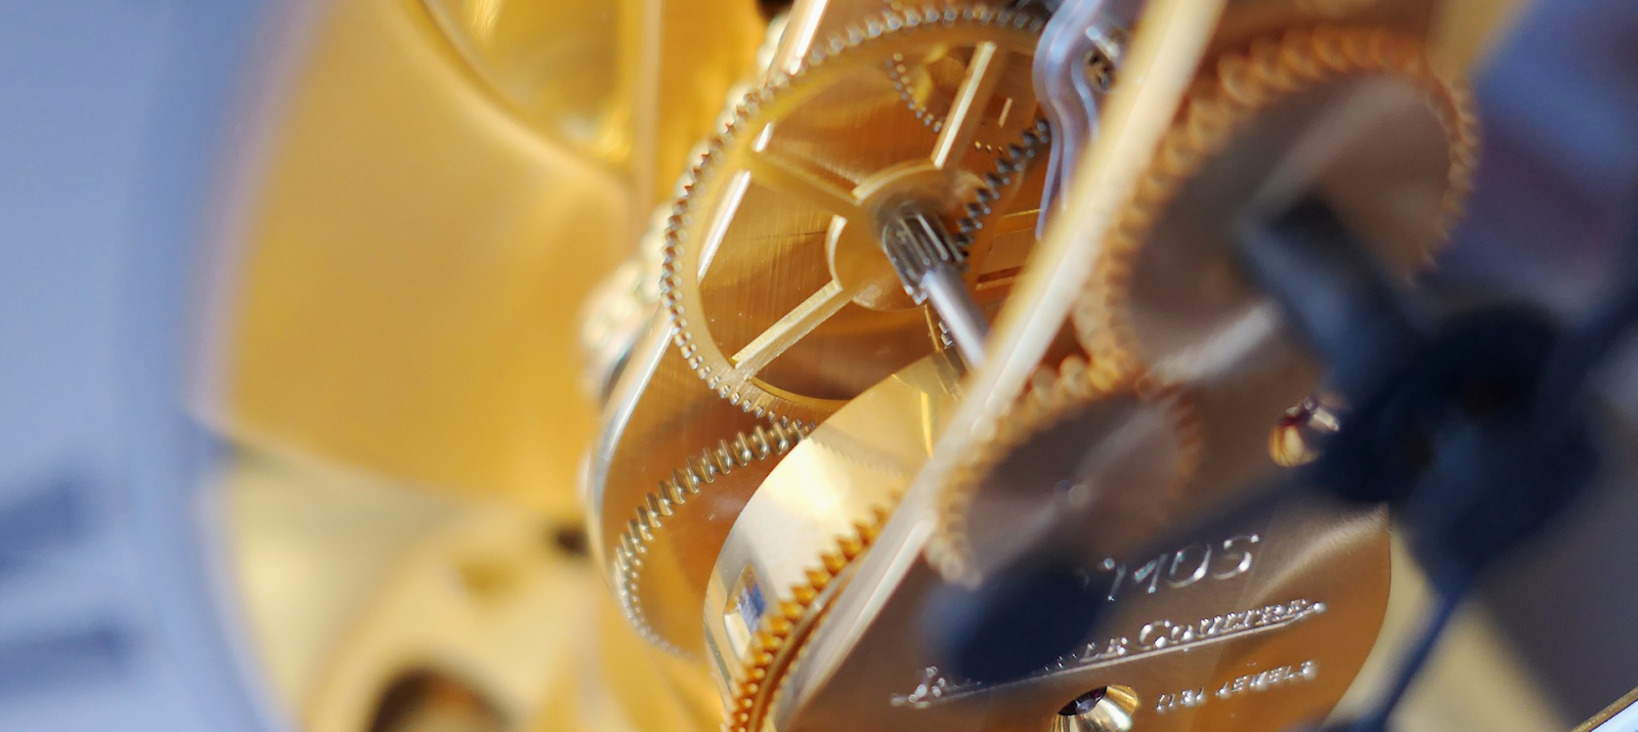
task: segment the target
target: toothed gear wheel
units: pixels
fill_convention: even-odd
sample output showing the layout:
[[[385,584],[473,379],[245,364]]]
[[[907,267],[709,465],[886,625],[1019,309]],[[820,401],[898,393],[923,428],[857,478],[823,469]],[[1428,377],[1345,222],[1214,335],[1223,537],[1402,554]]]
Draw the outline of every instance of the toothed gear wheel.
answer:
[[[958,402],[961,369],[942,355],[926,357],[864,392],[820,426],[772,472],[745,509],[723,548],[703,607],[727,611],[706,613],[708,645],[720,665],[719,687],[728,703],[724,729],[730,732],[760,731],[791,665],[801,655],[808,633],[818,626],[847,566],[870,548],[926,458],[934,436],[932,425],[941,424]]]
[[[910,209],[944,218],[948,229],[962,216],[961,206],[982,186],[995,158],[971,145],[981,135],[1017,141],[1036,123],[1034,99],[1028,85],[1031,57],[1042,23],[1038,17],[981,7],[896,11],[818,47],[801,70],[747,97],[692,172],[667,228],[661,299],[675,326],[675,343],[691,367],[720,395],[755,414],[781,420],[817,422],[868,387],[934,350],[924,314],[906,293],[879,243],[882,226]],[[912,56],[968,48],[970,63],[951,95],[938,134],[907,113],[884,69],[896,54]],[[965,258],[967,281],[988,283],[992,293],[1004,292],[1006,276],[992,277],[988,261],[1021,261],[1023,255],[992,250]],[[1005,214],[1011,203],[997,199],[993,208]]]
[[[699,613],[705,586],[721,546],[739,512],[771,470],[809,431],[804,424],[766,426],[722,441],[676,470],[648,496],[621,536],[612,561],[615,591],[623,613],[644,638],[673,654],[696,658],[704,648]]]
[[[1378,28],[1321,27],[1263,39],[1219,58],[1184,102],[1151,167],[1098,256],[1090,284],[1074,312],[1076,331],[1095,362],[1147,370],[1164,380],[1228,379],[1281,340],[1271,304],[1238,275],[1234,239],[1248,214],[1287,203],[1293,194],[1312,193],[1330,205],[1391,272],[1408,276],[1427,265],[1459,215],[1471,185],[1478,144],[1477,121],[1465,86],[1442,77],[1429,61],[1423,41]]]
[[[920,121],[936,134],[941,131],[944,120],[937,110],[948,108],[951,102],[949,93],[971,62],[971,48],[955,49],[935,49],[930,55],[908,58],[902,54],[895,54],[887,68],[889,76],[905,107]],[[984,131],[973,140],[973,145],[980,150],[994,154],[1005,154],[1016,140],[1001,134],[1002,130]],[[992,3],[997,6],[1011,7],[1015,12],[1025,12],[1018,4]],[[888,0],[888,7],[902,12],[904,4]],[[1025,88],[1019,96],[1026,96],[1033,92]],[[1032,79],[1021,79],[1024,84],[1032,84]]]
[[[990,441],[957,470],[939,500],[939,524],[926,549],[929,562],[946,578],[973,583],[983,574],[977,560],[1000,565],[1043,539],[1068,516],[1083,516],[1091,511],[1120,516],[1134,527],[1143,526],[1146,511],[1165,506],[1194,474],[1202,450],[1199,417],[1191,400],[1178,389],[1160,386],[1139,375],[1121,375],[1089,367],[1080,357],[1070,357],[1054,372],[1043,369],[1033,380],[1030,390]]]
[[[982,178],[982,185],[971,194],[952,230],[957,238],[957,244],[973,258],[988,262],[988,274],[969,282],[978,293],[987,293],[994,285],[1010,283],[1023,266],[1023,257],[1033,248],[1039,211],[1047,173],[1046,156],[1051,140],[1050,126],[1043,118],[1039,118],[1018,140],[1003,146],[996,158],[992,170]],[[997,208],[1008,209],[998,213]]]

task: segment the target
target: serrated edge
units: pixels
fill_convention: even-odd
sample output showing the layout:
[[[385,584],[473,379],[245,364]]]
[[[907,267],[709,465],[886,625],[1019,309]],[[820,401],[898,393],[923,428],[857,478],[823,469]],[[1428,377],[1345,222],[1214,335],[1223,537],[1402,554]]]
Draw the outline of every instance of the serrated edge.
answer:
[[[816,563],[807,570],[805,578],[790,586],[784,598],[779,600],[776,613],[770,613],[763,618],[746,652],[738,661],[742,671],[733,687],[725,713],[724,732],[758,732],[762,720],[761,715],[772,704],[757,705],[767,683],[774,683],[776,688],[767,697],[770,702],[786,677],[774,668],[775,663],[790,650],[790,643],[802,640],[795,635],[830,585],[851,562],[866,551],[878,536],[893,508],[889,506],[872,508],[868,517],[854,522],[854,532],[837,538],[831,547],[818,555]],[[788,659],[784,666],[788,668],[795,659]]]
[[[1447,242],[1451,228],[1461,217],[1473,183],[1480,140],[1479,122],[1467,85],[1441,76],[1425,53],[1423,42],[1401,33],[1370,26],[1320,26],[1256,40],[1240,51],[1218,58],[1209,84],[1191,93],[1184,103],[1184,113],[1164,136],[1152,165],[1138,184],[1104,246],[1085,294],[1076,307],[1076,331],[1084,348],[1097,361],[1117,369],[1135,369],[1147,361],[1126,312],[1134,262],[1152,228],[1183,183],[1236,138],[1243,124],[1276,102],[1321,83],[1356,74],[1396,74],[1412,78],[1427,91],[1429,110],[1446,130],[1449,160],[1446,187],[1438,216],[1430,226],[1423,255],[1425,268]]]
[[[763,425],[720,441],[688,461],[660,483],[655,491],[647,494],[619,538],[611,561],[618,604],[626,618],[644,639],[668,652],[683,656],[695,655],[660,636],[653,626],[641,601],[642,572],[645,558],[656,535],[666,530],[667,520],[720,478],[764,460],[782,457],[797,445],[812,429],[805,423]]]
[[[683,287],[683,276],[678,267],[679,233],[689,223],[693,189],[712,174],[716,161],[736,139],[740,129],[765,106],[802,77],[843,56],[849,55],[896,34],[923,32],[965,24],[1039,32],[1045,21],[1034,15],[980,6],[966,7],[928,5],[919,10],[892,11],[835,36],[812,51],[795,72],[775,75],[764,87],[748,94],[726,118],[718,132],[707,140],[698,159],[679,183],[679,195],[664,228],[660,297],[660,303],[671,320],[672,340],[689,367],[720,397],[751,415],[777,422],[789,422],[803,415],[785,415],[776,407],[790,401],[753,385],[730,385],[700,356],[688,327],[688,315],[680,306],[678,293]]]
[[[969,248],[989,217],[994,213],[993,204],[1002,199],[1009,188],[1021,182],[1024,175],[1051,143],[1051,126],[1044,117],[1037,117],[1018,140],[999,152],[993,170],[982,177],[982,183],[970,196],[970,200],[961,207],[962,216],[957,221],[953,231],[958,248],[964,251]]]

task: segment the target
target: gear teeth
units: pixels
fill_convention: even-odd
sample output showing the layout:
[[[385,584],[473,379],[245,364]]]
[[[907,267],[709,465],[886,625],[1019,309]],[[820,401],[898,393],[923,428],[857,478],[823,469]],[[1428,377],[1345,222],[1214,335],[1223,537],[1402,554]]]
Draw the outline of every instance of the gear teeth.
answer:
[[[914,117],[935,134],[942,131],[944,120],[916,100],[911,90],[908,78],[909,71],[902,55],[894,54],[887,70],[890,82],[899,96],[902,104],[912,113]],[[1046,19],[1029,10],[1013,9],[996,10],[983,4],[966,9],[966,17],[1020,29],[1034,27],[1038,29]],[[946,6],[942,10],[930,4],[921,10],[925,18],[941,18],[945,25],[950,25],[962,18],[961,11],[954,7]],[[988,152],[1005,153],[1005,148],[975,140],[973,144],[974,148]],[[900,17],[889,14],[888,30],[896,31],[902,28],[902,23],[893,25]],[[889,6],[896,12],[905,12],[904,6],[897,2],[890,2]]]
[[[763,87],[747,93],[724,119],[719,130],[704,142],[698,159],[681,178],[678,197],[664,231],[662,269],[660,280],[660,303],[672,322],[672,338],[690,368],[724,399],[749,414],[781,424],[791,424],[801,419],[779,412],[780,397],[725,383],[722,375],[699,353],[678,295],[683,287],[681,252],[683,232],[690,224],[698,187],[713,175],[723,156],[765,106],[786,92],[801,77],[860,52],[880,41],[964,25],[977,25],[1001,31],[1021,31],[1038,35],[1046,20],[1036,13],[983,6],[930,5],[905,9],[896,5],[884,15],[817,45],[796,70],[775,74]],[[986,208],[980,215],[967,217],[977,220],[990,213]]]
[[[720,478],[758,462],[783,456],[796,446],[811,430],[813,426],[803,423],[788,423],[762,426],[721,441],[705,450],[674,471],[669,479],[659,483],[655,491],[647,495],[619,539],[613,558],[616,593],[623,613],[644,639],[676,655],[687,656],[688,652],[663,638],[656,632],[639,599],[644,559],[657,534],[665,530],[666,521]]]
[[[772,696],[779,691],[785,677],[773,668],[778,659],[792,652],[791,643],[801,640],[794,635],[815,609],[815,604],[845,568],[867,550],[878,536],[892,509],[888,507],[876,507],[865,519],[855,522],[853,533],[836,539],[833,548],[820,554],[815,563],[805,571],[805,580],[787,589],[787,599],[778,601],[777,612],[765,616],[743,659],[743,672],[735,684],[727,707],[728,713],[723,728],[724,732],[758,732],[761,719],[759,711],[768,708]],[[770,677],[774,677],[773,689],[766,689]]]
[[[1383,29],[1346,26],[1323,26],[1255,40],[1242,52],[1229,54],[1217,60],[1214,80],[1202,83],[1184,103],[1182,117],[1166,135],[1147,174],[1140,180],[1105,244],[1085,296],[1075,305],[1076,326],[1084,348],[1099,360],[1125,370],[1140,368],[1147,359],[1140,351],[1134,327],[1124,315],[1131,296],[1133,263],[1158,219],[1183,183],[1230,144],[1246,122],[1282,98],[1310,88],[1317,82],[1354,74],[1388,74],[1408,78],[1424,86],[1427,107],[1446,131],[1449,166],[1437,220],[1430,222],[1421,262],[1430,267],[1463,213],[1475,172],[1481,135],[1474,103],[1466,84],[1441,77],[1428,61],[1419,41]]]
[[[967,520],[981,482],[1016,449],[1062,424],[1079,410],[1096,407],[1103,399],[1129,393],[1145,403],[1159,406],[1167,415],[1179,444],[1179,460],[1168,490],[1177,491],[1195,474],[1203,448],[1201,421],[1191,399],[1178,387],[1155,382],[1146,372],[1122,371],[1091,365],[1082,357],[1072,355],[1059,364],[1058,370],[1038,369],[1031,377],[1029,389],[980,450],[953,471],[950,481],[939,496],[938,525],[924,551],[928,562],[948,581],[974,585],[981,579],[974,565]]]
[[[971,195],[971,200],[962,207],[963,215],[953,226],[957,248],[965,253],[984,226],[985,219],[995,211],[992,204],[1003,198],[1008,189],[1020,181],[1023,175],[1050,145],[1050,126],[1044,118],[1037,118],[1032,126],[1021,137],[1019,141],[1008,145],[998,157],[994,169],[982,177],[982,183]]]

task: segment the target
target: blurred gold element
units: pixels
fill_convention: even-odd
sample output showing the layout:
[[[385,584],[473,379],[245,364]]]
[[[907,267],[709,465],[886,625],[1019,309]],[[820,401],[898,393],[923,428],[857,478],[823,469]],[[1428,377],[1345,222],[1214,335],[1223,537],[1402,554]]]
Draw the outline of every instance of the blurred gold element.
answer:
[[[1363,21],[1360,25],[1324,25],[1270,34],[1228,49],[1205,68],[1156,153],[1155,162],[1135,188],[1110,234],[1098,249],[1091,278],[1072,316],[1086,350],[1105,365],[1140,364],[1165,380],[1235,380],[1243,369],[1262,369],[1288,354],[1270,347],[1283,339],[1270,306],[1257,287],[1239,276],[1232,240],[1245,217],[1291,204],[1293,198],[1312,194],[1336,211],[1387,270],[1404,277],[1428,266],[1463,211],[1478,156],[1478,121],[1464,81],[1444,77],[1431,67],[1424,39]]]
[[[592,285],[631,250],[644,214],[683,169],[689,149],[712,128],[731,85],[749,74],[766,25],[751,0],[646,0],[558,2],[339,0],[313,8],[279,48],[301,58],[290,77],[261,90],[268,139],[253,141],[255,156],[232,173],[225,235],[238,245],[232,263],[215,273],[233,299],[216,302],[207,345],[217,369],[201,377],[199,408],[228,434],[275,451],[318,456],[438,488],[496,496],[560,518],[578,513],[573,488],[592,429],[594,405],[577,391],[576,315]]]
[[[726,732],[756,732],[772,722],[770,708],[808,633],[821,618],[847,564],[865,551],[927,454],[950,408],[959,400],[960,368],[945,355],[928,356],[868,389],[823,423],[770,474],[732,529],[711,574],[704,606],[705,633],[716,681],[730,714]],[[852,720],[836,729],[858,729],[866,720]],[[874,697],[885,698],[888,687],[876,686]]]
[[[927,558],[943,577],[975,585],[984,578],[980,566],[1005,566],[1068,522],[1089,523],[1088,511],[1121,512],[1123,498],[1151,490],[1183,500],[1201,462],[1200,410],[1189,396],[1135,374],[1119,376],[1091,368],[1077,355],[1066,360],[1055,370],[1044,369],[1000,431],[957,472],[941,497],[938,528],[928,543]],[[1121,530],[1153,531],[1141,516],[1131,516]],[[1221,487],[1221,476],[1213,476],[1209,481]]]
[[[243,451],[230,459],[221,476],[231,544],[251,635],[280,702],[307,732],[527,732],[651,732],[711,727],[719,711],[703,672],[680,673],[655,663],[657,656],[619,617],[597,571],[587,563],[578,525],[547,522],[515,509],[457,500],[312,463]]]
[[[1323,652],[1326,673],[1301,702],[1255,701],[1239,723],[1316,713],[1333,700],[1372,640],[1386,568],[1379,514],[1338,517],[1290,506],[1268,522],[1301,536],[1226,605],[1227,586],[1209,596],[1213,608],[1341,596],[1284,636],[1129,666],[1125,677],[1080,670],[1016,688],[998,702],[957,698],[927,715],[910,712],[943,678],[918,663],[912,610],[939,577],[920,555],[937,490],[967,456],[991,443],[1027,378],[1047,357],[1094,264],[1090,244],[1110,237],[1204,61],[1270,32],[1299,10],[1331,22],[1365,15],[1435,39],[1434,65],[1461,70],[1474,64],[1518,2],[1386,0],[1152,0],[1122,69],[1144,86],[1116,89],[1102,137],[1077,172],[1087,196],[1056,222],[990,342],[993,360],[966,380],[939,355],[901,372],[903,402],[886,408],[866,385],[932,348],[921,320],[908,356],[873,364],[880,347],[802,365],[848,372],[849,381],[814,391],[830,403],[781,415],[807,421],[843,410],[779,469],[726,540],[716,530],[739,515],[751,490],[736,490],[712,529],[690,549],[689,567],[717,558],[705,617],[691,587],[669,609],[680,627],[703,620],[719,652],[717,669],[659,651],[623,622],[602,575],[613,568],[623,530],[677,466],[735,434],[770,428],[699,381],[697,356],[672,347],[670,324],[656,321],[626,356],[647,299],[616,300],[605,319],[619,336],[582,332],[576,318],[593,286],[629,254],[648,211],[662,201],[737,84],[761,70],[753,59],[767,26],[754,0],[336,0],[314,4],[273,51],[298,58],[291,75],[258,91],[265,138],[252,139],[228,182],[226,237],[239,246],[219,285],[210,345],[218,370],[202,375],[200,409],[247,448],[226,469],[233,541],[251,630],[279,697],[310,732],[650,732],[715,729],[725,722],[713,677],[748,707],[726,720],[737,729],[770,720],[787,730],[983,726],[1040,730],[1089,683],[1148,693],[1130,713],[1157,720],[1155,689],[1180,675],[1217,684],[1213,662],[1251,668]],[[792,148],[824,164],[787,180],[801,194],[841,179],[877,215],[926,192],[921,177],[879,174],[879,148],[930,138],[933,164],[995,151],[1006,135],[972,139],[967,125],[928,122],[995,79],[977,72],[1000,46],[984,37],[960,49],[903,49],[866,84],[823,91],[826,104],[742,135],[759,154],[798,127],[814,134]],[[777,84],[848,27],[920,4],[883,0],[799,0],[765,67]],[[612,404],[589,469],[594,519],[585,538],[573,489],[594,422],[576,342],[599,351],[589,380]],[[712,328],[751,326],[745,313],[770,314],[794,290],[731,298]],[[761,287],[778,278],[836,275],[833,251],[807,267],[740,266],[736,278]],[[1226,725],[1225,711],[1182,712],[1144,729]],[[947,210],[978,186],[969,173],[932,185]],[[1183,606],[1138,602],[1126,619],[1184,618]],[[903,126],[844,129],[893,108]],[[768,590],[769,608],[748,601],[746,578]],[[888,509],[914,484],[901,516],[884,527]],[[735,646],[760,643],[773,655],[747,659]],[[999,109],[1021,132],[1034,114]],[[1266,429],[1240,431],[1266,451]],[[1109,511],[1098,519],[1119,526],[1132,516]]]

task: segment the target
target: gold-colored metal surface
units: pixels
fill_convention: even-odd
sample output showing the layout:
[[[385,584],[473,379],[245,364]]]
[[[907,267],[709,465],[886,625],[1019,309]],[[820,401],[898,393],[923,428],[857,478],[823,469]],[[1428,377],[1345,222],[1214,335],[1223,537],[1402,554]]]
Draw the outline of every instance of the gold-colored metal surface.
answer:
[[[703,649],[703,631],[696,610],[702,601],[711,569],[739,511],[779,461],[801,438],[805,427],[772,424],[718,443],[673,471],[671,478],[661,483],[629,521],[613,557],[615,589],[623,612],[639,633],[667,650],[696,657]]]
[[[1134,711],[1134,729],[1282,729],[1323,718],[1347,689],[1374,642],[1385,604],[1388,573],[1386,518],[1382,512],[1349,513],[1334,506],[1290,505],[1240,525],[1224,526],[1209,535],[1179,537],[1178,545],[1148,556],[1086,557],[1095,581],[1110,582],[1112,596],[1096,635],[1052,666],[1014,682],[987,687],[949,674],[920,647],[921,616],[942,580],[928,564],[917,565],[859,642],[871,651],[850,656],[834,673],[821,677],[790,672],[789,688],[774,714],[777,730],[1038,730],[1048,728],[1062,706],[1090,690],[1117,685],[1132,689],[1142,704]],[[1117,528],[1123,514],[1112,511],[1085,528],[1090,535]]]
[[[976,145],[980,134],[1021,140],[1035,126],[1026,78],[1037,18],[980,11],[892,15],[850,37],[842,37],[797,74],[755,93],[731,115],[729,127],[709,144],[668,227],[663,301],[670,312],[679,346],[667,348],[668,325],[656,323],[613,395],[603,445],[592,468],[593,502],[599,507],[597,544],[639,625],[679,651],[698,650],[697,634],[679,614],[671,631],[657,631],[631,577],[657,576],[680,591],[694,583],[673,572],[633,574],[633,516],[640,537],[673,478],[673,471],[725,439],[760,428],[765,402],[743,414],[725,385],[695,379],[722,337],[757,327],[760,312],[776,323],[760,322],[763,336],[796,319],[782,314],[831,289],[841,314],[801,344],[799,329],[774,333],[765,354],[791,351],[767,364],[772,372],[820,389],[820,399],[801,399],[793,392],[753,384],[754,393],[792,407],[776,412],[797,424],[823,416],[864,383],[938,347],[926,314],[913,306],[874,237],[880,221],[904,206],[929,207],[973,231],[991,219],[1005,224],[1006,203],[1020,182],[1007,175],[986,179],[997,155]],[[687,536],[686,552],[709,563],[721,538],[759,476],[729,476],[730,489],[710,491],[711,499],[664,523]],[[888,63],[904,65],[906,54],[915,59],[961,60],[944,115],[935,131],[904,106],[905,80],[889,74]],[[991,274],[984,261],[1015,268],[1024,253],[1007,249],[1021,242],[998,224],[971,238],[971,281]],[[870,144],[844,153],[828,143],[836,135],[851,135]],[[678,554],[668,549],[644,561],[673,567]],[[1004,274],[983,280],[987,293],[1005,290]],[[690,515],[703,508],[711,519],[702,523]],[[735,370],[756,360],[736,359]]]
[[[882,226],[909,210],[960,219],[963,204],[994,164],[994,153],[978,147],[1018,139],[1036,123],[1028,70],[1040,19],[978,8],[893,13],[834,38],[789,78],[776,79],[737,109],[727,130],[709,143],[668,230],[664,302],[676,324],[678,349],[711,389],[754,414],[814,422],[879,380],[934,349],[925,316],[910,298],[878,242]],[[960,69],[942,100],[937,124],[928,126],[904,105],[906,82],[888,69],[948,62]],[[980,296],[1003,289],[1010,278],[988,261],[1018,262],[1020,252],[976,252],[968,258],[966,277]],[[945,77],[936,75],[926,85],[935,88]]]
[[[997,355],[974,374],[967,400],[956,410],[949,430],[869,554],[849,568],[852,579],[827,610],[826,621],[807,639],[803,663],[795,669],[780,719],[787,722],[810,705],[836,710],[859,702],[841,691],[821,700],[828,690],[848,688],[858,692],[887,682],[879,676],[864,682],[858,677],[878,670],[861,659],[899,658],[899,651],[883,652],[901,639],[910,612],[894,602],[932,582],[919,558],[933,529],[939,495],[951,484],[963,464],[994,437],[1031,372],[1035,370],[1080,293],[1122,210],[1158,157],[1163,137],[1196,79],[1203,62],[1260,36],[1279,36],[1280,29],[1350,16],[1331,7],[1274,3],[1237,3],[1219,13],[1219,6],[1151,2],[1133,40],[1121,79],[1142,78],[1142,85],[1117,85],[1104,117],[1105,127],[1078,168],[1076,189],[1087,193],[1055,221],[1002,313],[990,351]],[[1400,3],[1358,11],[1388,27],[1424,32],[1430,4]],[[1235,455],[1258,454],[1266,461],[1266,434],[1278,412],[1301,397],[1299,393],[1280,405],[1259,431],[1247,430],[1256,452],[1232,451]],[[1369,606],[1379,601],[1369,594],[1351,597],[1351,604]],[[1080,689],[1057,700],[1058,706],[1088,689]],[[899,717],[898,725],[914,723]]]
[[[1149,0],[1135,28],[1088,154],[1071,166],[1079,195],[1035,241],[1046,146],[1029,74],[1042,17],[1020,3],[799,0],[771,28],[753,0],[336,0],[313,12],[299,70],[283,88],[259,163],[234,170],[227,237],[245,244],[226,277],[241,294],[213,316],[215,366],[198,380],[201,411],[255,453],[232,474],[240,565],[258,642],[284,703],[313,732],[388,730],[859,732],[1272,730],[1317,721],[1343,696],[1374,644],[1389,591],[1386,516],[1302,499],[1182,535],[1179,522],[1283,468],[1269,454],[1270,431],[1318,380],[1224,253],[1231,224],[1301,187],[1317,188],[1402,273],[1422,264],[1468,188],[1477,133],[1459,76],[1487,44],[1468,24],[1506,9],[1441,0]],[[1098,633],[1048,669],[989,687],[953,676],[921,640],[929,599],[978,581],[1071,523],[1085,533],[1085,574],[1110,588]],[[993,328],[982,363],[956,360],[932,310],[913,303],[877,242],[882,226],[908,210],[940,217],[969,257],[965,277]],[[648,235],[665,249],[627,260],[648,211],[680,194],[680,205]],[[364,468],[364,476],[284,468],[314,457]],[[588,514],[586,558],[572,529]]]
[[[575,517],[578,464],[593,433],[594,405],[572,388],[579,370],[574,315],[594,283],[630,251],[641,212],[668,195],[691,147],[712,128],[731,85],[749,75],[766,25],[751,0],[561,3],[342,0],[314,4],[282,48],[301,59],[290,77],[262,91],[266,140],[231,176],[222,234],[238,251],[217,273],[219,301],[211,304],[208,369],[195,378],[196,406],[225,433],[276,451],[311,454],[382,472],[435,488],[496,496],[553,516]]]
[[[774,470],[745,508],[728,537],[711,576],[704,604],[706,638],[729,715],[725,730],[762,730],[785,672],[836,587],[832,582],[866,547],[920,465],[958,394],[959,370],[943,356],[932,356],[916,363],[860,395],[820,426]]]
[[[730,729],[1033,730],[1047,728],[1060,708],[1084,692],[1113,684],[1133,689],[1142,704],[1131,712],[1143,729],[1261,729],[1265,723],[1280,727],[1324,715],[1345,690],[1369,651],[1386,601],[1387,555],[1385,514],[1298,502],[1201,536],[1185,537],[1158,557],[1088,557],[1087,570],[1110,587],[1110,615],[1095,640],[1051,668],[1022,680],[990,688],[947,675],[917,642],[922,613],[942,582],[931,566],[920,564],[887,602],[883,620],[873,626],[841,669],[822,678],[803,674],[804,645],[838,592],[846,592],[849,564],[868,549],[878,527],[925,458],[955,395],[947,366],[926,361],[863,395],[823,424],[772,473],[741,515],[716,567],[704,609],[710,644],[724,681]],[[1140,548],[1143,538],[1209,500],[1211,491],[1169,492],[1175,478],[1165,464],[1148,463],[1159,475],[1085,471],[1099,478],[1127,478],[1088,499],[1089,510],[1079,514],[1088,537],[1127,537],[1113,544]],[[1024,464],[1007,476],[1024,484],[1056,483],[1050,464]]]

